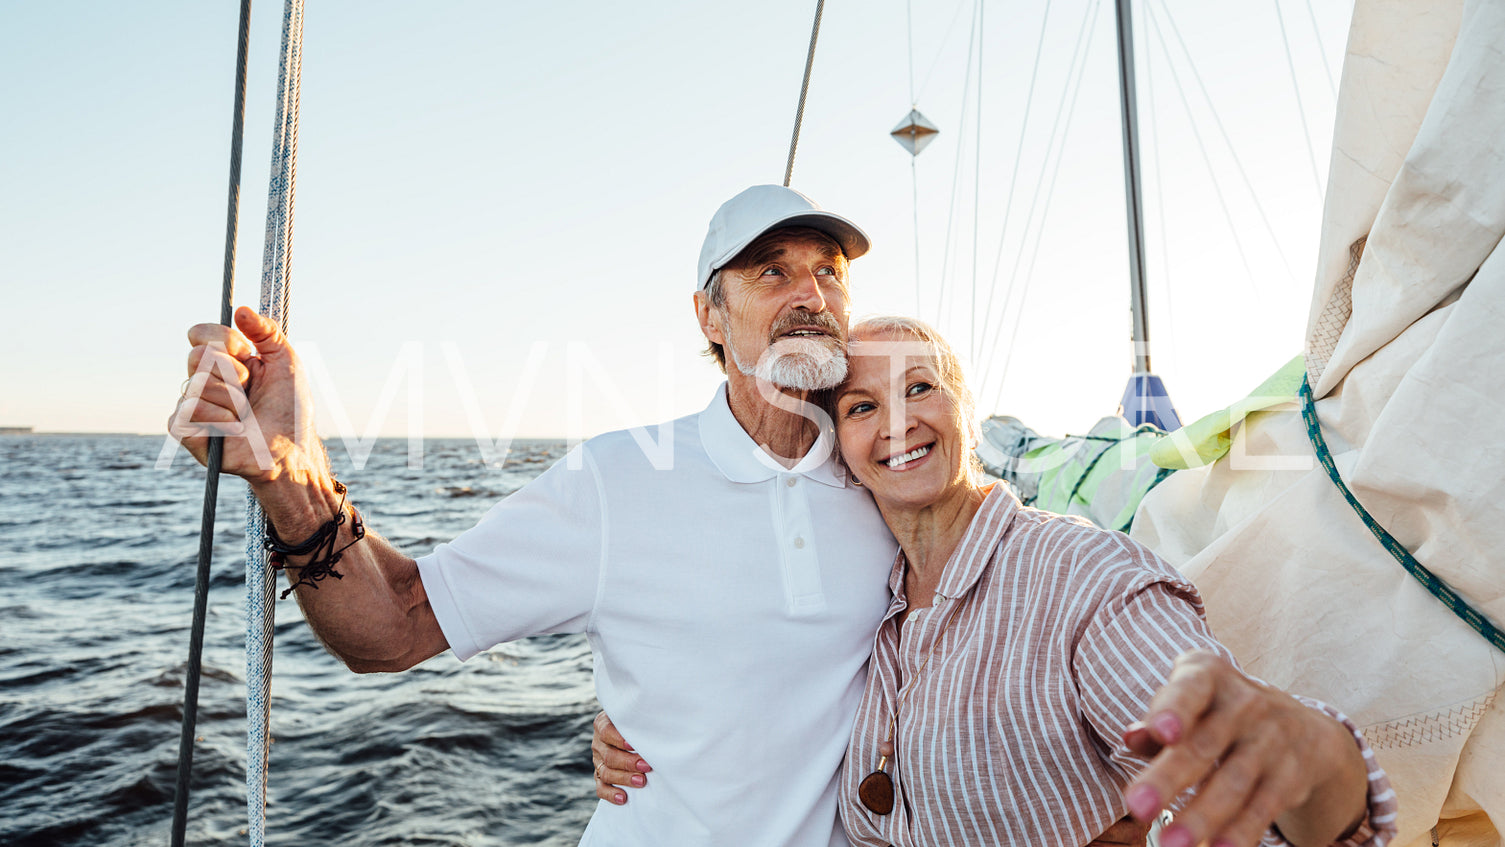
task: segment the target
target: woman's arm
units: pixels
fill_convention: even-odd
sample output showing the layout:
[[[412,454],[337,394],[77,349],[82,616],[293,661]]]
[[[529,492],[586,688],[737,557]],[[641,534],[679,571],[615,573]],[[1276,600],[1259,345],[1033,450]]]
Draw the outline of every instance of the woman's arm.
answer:
[[[1178,656],[1165,686],[1157,692],[1143,718],[1125,733],[1125,745],[1152,762],[1127,788],[1125,796],[1134,817],[1149,821],[1184,790],[1198,785],[1197,794],[1161,836],[1162,847],[1187,847],[1204,842],[1252,845],[1258,842],[1273,820],[1286,840],[1297,847],[1322,847],[1354,831],[1366,818],[1369,805],[1369,769],[1350,729],[1332,717],[1306,705],[1286,693],[1245,676],[1224,657],[1198,649]]]
[[[1084,715],[1120,765],[1137,775],[1126,787],[1125,802],[1132,815],[1145,822],[1183,796],[1175,822],[1161,833],[1161,847],[1189,847],[1203,842],[1219,847],[1253,847],[1273,826],[1296,847],[1322,847],[1367,820],[1376,828],[1367,834],[1393,833],[1393,820],[1380,813],[1388,785],[1382,771],[1366,762],[1362,738],[1333,716],[1243,674],[1206,627],[1194,586],[1172,577],[1112,598],[1094,615],[1076,646],[1073,665]]]

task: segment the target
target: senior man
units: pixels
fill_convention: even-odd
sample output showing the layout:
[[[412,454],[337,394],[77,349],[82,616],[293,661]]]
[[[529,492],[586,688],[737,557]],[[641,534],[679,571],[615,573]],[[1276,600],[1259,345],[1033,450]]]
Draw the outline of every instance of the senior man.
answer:
[[[477,526],[415,562],[372,533],[359,540],[312,423],[311,400],[294,352],[274,325],[244,308],[235,315],[239,332],[213,324],[193,327],[189,371],[208,374],[173,416],[173,431],[202,463],[210,431],[239,434],[237,409],[247,403],[272,454],[270,466],[259,465],[246,438],[227,438],[224,470],[248,479],[284,549],[306,618],[329,650],[357,672],[404,670],[449,648],[462,661],[498,643],[535,634],[585,632],[592,648],[598,699],[654,768],[655,788],[626,805],[599,804],[582,845],[845,845],[836,810],[836,776],[862,689],[871,638],[888,604],[887,569],[896,547],[868,495],[848,484],[833,459],[833,436],[810,416],[804,395],[842,380],[849,306],[848,261],[868,251],[869,240],[857,226],[786,187],[757,185],[717,210],[701,252],[694,303],[699,324],[727,378],[705,411],[672,422],[673,462],[657,468],[626,431],[595,437],[488,512]],[[308,579],[335,566],[341,580]]]

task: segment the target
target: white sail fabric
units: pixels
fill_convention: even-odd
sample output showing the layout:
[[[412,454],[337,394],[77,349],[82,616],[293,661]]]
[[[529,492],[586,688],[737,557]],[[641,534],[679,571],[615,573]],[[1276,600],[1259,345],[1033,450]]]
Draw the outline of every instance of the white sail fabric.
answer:
[[[1497,0],[1358,0],[1344,66],[1306,358],[1324,432],[1345,481],[1372,515],[1426,566],[1499,626],[1505,620],[1505,323],[1505,5]],[[1206,597],[1211,625],[1253,673],[1274,684],[1337,704],[1360,723],[1400,798],[1399,847],[1429,844],[1434,824],[1444,846],[1500,847],[1505,821],[1505,657],[1411,578],[1372,536],[1312,456],[1301,416],[1291,407],[1252,415],[1236,430],[1233,452],[1209,466],[1178,472],[1149,494],[1136,517],[1132,533],[1192,576]]]

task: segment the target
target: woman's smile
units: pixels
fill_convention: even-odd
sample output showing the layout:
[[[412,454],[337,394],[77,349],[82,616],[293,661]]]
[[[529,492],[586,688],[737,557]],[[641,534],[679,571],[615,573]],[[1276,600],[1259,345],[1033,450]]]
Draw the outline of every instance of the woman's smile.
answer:
[[[886,463],[890,470],[902,471],[916,467],[926,457],[930,454],[933,446],[933,442],[915,448],[907,452],[890,457]]]
[[[879,328],[854,335],[848,350],[849,378],[837,389],[833,410],[840,449],[854,480],[867,487],[886,515],[930,509],[968,497],[972,488],[968,450],[968,406],[948,377],[949,371],[930,346],[900,332]]]

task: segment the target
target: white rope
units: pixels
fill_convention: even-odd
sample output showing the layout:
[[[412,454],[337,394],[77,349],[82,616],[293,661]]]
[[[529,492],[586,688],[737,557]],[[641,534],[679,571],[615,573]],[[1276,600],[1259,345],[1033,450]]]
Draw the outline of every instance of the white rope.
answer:
[[[285,4],[264,251],[260,313],[276,321],[286,333],[288,321],[292,235],[301,71],[301,56],[304,0],[286,0]],[[276,574],[267,561],[265,547],[265,517],[255,497],[247,491],[246,558],[247,762],[246,766],[248,833],[250,847],[262,847],[265,836],[265,805],[269,743],[270,693]]]

